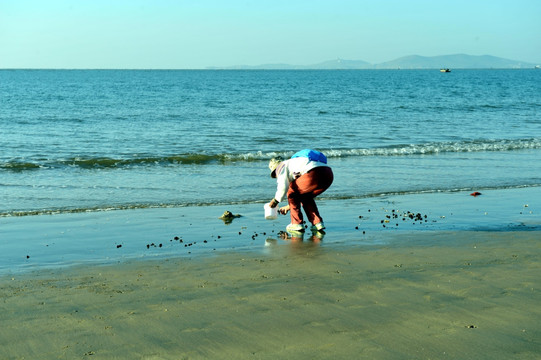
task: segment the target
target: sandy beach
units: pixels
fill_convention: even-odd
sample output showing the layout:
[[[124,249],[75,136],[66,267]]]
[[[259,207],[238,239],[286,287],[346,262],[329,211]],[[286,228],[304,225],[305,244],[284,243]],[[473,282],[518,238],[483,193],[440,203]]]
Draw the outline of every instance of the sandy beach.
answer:
[[[306,234],[302,242],[277,236],[287,223],[286,216],[274,221],[263,220],[262,203],[231,207],[243,215],[228,225],[218,219],[224,207],[157,209],[12,218],[2,218],[0,290],[0,359],[443,359],[538,359],[541,355],[541,241],[538,211],[539,188],[487,191],[475,198],[464,192],[319,202],[329,228],[323,239]],[[406,208],[417,214],[408,218]]]
[[[313,242],[286,243],[265,255],[231,253],[198,259],[181,258],[166,260],[130,261],[119,265],[89,266],[2,277],[0,296],[0,351],[2,359],[166,359],[344,359],[349,358],[390,359],[538,359],[541,353],[540,231],[520,232],[471,232],[409,233],[392,245],[356,246],[338,250],[320,246]]]

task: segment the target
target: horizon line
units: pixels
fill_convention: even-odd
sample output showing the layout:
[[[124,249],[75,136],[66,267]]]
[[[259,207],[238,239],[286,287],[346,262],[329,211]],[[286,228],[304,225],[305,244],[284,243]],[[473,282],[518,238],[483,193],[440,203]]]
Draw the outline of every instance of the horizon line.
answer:
[[[0,67],[0,70],[166,70],[236,70],[399,70],[428,70],[446,68],[452,68],[446,65],[444,66],[416,67],[406,66],[401,69],[400,65],[396,65],[392,67],[378,67],[390,63],[396,62],[406,58],[417,57],[430,59],[431,58],[438,58],[462,56],[473,58],[490,57],[506,61],[527,65],[530,67],[515,67],[511,65],[500,67],[488,67],[484,66],[478,67],[451,67],[454,69],[520,69],[539,68],[541,63],[510,59],[487,54],[481,55],[471,55],[463,53],[457,53],[453,54],[429,56],[414,54],[399,57],[392,60],[376,63],[372,63],[358,59],[354,60],[337,57],[333,59],[307,65],[296,65],[282,62],[272,63],[264,63],[256,65],[239,64],[235,65],[219,66],[215,65],[202,67],[183,67],[175,68],[153,67],[135,67],[131,68],[115,67]],[[351,62],[362,62],[367,67],[351,68],[319,68],[321,65],[340,61]]]
[[[82,68],[70,68],[66,67],[52,68],[47,67],[39,68],[18,68],[12,67],[0,68],[0,71],[40,71],[44,70],[53,71],[401,71],[408,70],[412,71],[435,70],[439,70],[447,67],[408,68],[330,68],[326,69],[305,67],[307,68],[265,68],[260,65],[251,66],[247,64],[245,68],[243,64],[230,67],[221,67],[215,66],[203,68]],[[449,67],[449,69],[456,70],[525,70],[538,69],[539,64],[533,67]]]

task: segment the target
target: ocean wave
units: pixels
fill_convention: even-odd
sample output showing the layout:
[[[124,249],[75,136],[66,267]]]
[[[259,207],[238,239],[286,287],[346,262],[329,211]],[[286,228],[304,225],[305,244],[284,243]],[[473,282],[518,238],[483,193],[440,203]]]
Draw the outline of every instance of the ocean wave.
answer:
[[[159,156],[144,156],[127,158],[93,157],[86,158],[76,157],[65,159],[40,160],[35,162],[16,160],[0,162],[0,170],[13,171],[23,171],[56,168],[61,167],[75,167],[88,169],[111,168],[118,168],[142,165],[190,165],[227,164],[233,162],[242,162],[265,161],[273,157],[280,156],[284,158],[288,158],[294,155],[295,151],[267,152],[261,151],[242,153],[230,153],[212,154],[196,153]],[[505,139],[493,140],[482,140],[447,142],[434,142],[418,144],[401,144],[375,148],[337,149],[338,148],[318,149],[331,158],[378,156],[436,155],[442,153],[487,152],[501,152],[531,149],[541,149],[541,138],[509,140]]]
[[[14,171],[19,172],[17,171],[34,170],[38,169],[42,166],[40,164],[27,162],[10,161],[8,162],[0,162],[0,169]]]
[[[42,160],[34,162],[22,162],[18,160],[13,160],[4,162],[0,162],[0,169],[5,170],[19,171],[65,167],[75,167],[88,169],[101,168],[118,168],[139,165],[153,165],[176,164],[209,164],[215,162],[222,162],[227,161],[227,155],[220,154],[216,155],[196,154],[185,154],[185,155],[159,156],[147,156],[128,158],[115,158],[105,157],[87,158],[77,157],[66,159],[60,159]]]
[[[470,141],[448,142],[436,142],[420,144],[406,144],[377,148],[328,150],[323,152],[329,157],[364,156],[396,156],[419,155],[432,155],[442,153],[486,152],[489,151],[498,152],[513,151],[531,149],[541,149],[541,139],[537,138],[529,139],[505,140],[482,140]]]

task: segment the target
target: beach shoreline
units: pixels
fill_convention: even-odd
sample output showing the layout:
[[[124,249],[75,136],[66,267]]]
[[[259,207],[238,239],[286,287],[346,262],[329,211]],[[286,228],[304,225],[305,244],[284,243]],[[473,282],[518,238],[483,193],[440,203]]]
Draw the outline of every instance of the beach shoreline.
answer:
[[[169,208],[153,208],[145,209],[0,218],[0,245],[4,251],[0,255],[0,274],[13,274],[88,264],[92,265],[111,264],[137,259],[142,260],[210,256],[230,251],[264,253],[275,244],[281,244],[280,234],[289,222],[289,216],[281,216],[276,220],[264,220],[263,203]],[[340,247],[385,244],[395,241],[403,241],[396,235],[421,232],[473,231],[541,231],[539,204],[541,197],[541,186],[515,189],[483,190],[481,195],[473,197],[469,191],[394,195],[346,200],[320,199],[318,203],[327,227],[327,232],[322,239],[316,239],[321,246]],[[242,215],[229,223],[218,219],[225,210]],[[308,230],[303,239],[308,242],[313,235]]]
[[[439,71],[213,71],[16,71],[2,72],[2,86],[8,90],[0,115],[4,132],[0,162],[0,359],[320,359],[538,359],[540,355],[540,302],[539,293],[541,211],[539,89],[541,71],[461,71],[442,77]],[[304,147],[325,153],[335,176],[332,186],[316,199],[326,227],[325,234],[311,232],[309,223],[303,236],[283,236],[291,217],[265,220],[263,206],[276,191],[276,182],[269,177],[268,160],[276,156],[288,158]],[[219,218],[226,210],[238,215],[229,222]],[[290,130],[294,119],[294,142]]]
[[[96,358],[101,359],[260,359],[283,358],[311,359],[342,358],[398,359],[407,358],[494,359],[535,359],[541,352],[541,296],[538,277],[541,251],[539,231],[461,232],[417,232],[399,236],[403,239],[386,244],[334,248],[290,242],[266,254],[228,252],[212,257],[159,259],[100,266],[82,266],[1,277],[0,315],[3,327],[0,343],[2,358],[11,359],[43,358],[52,359]]]
[[[2,225],[3,267],[0,276],[0,359],[196,359],[325,359],[329,358],[410,359],[537,359],[541,353],[541,299],[539,276],[541,268],[541,231],[538,207],[541,187],[487,191],[473,198],[468,192],[382,196],[374,199],[326,200],[318,201],[329,231],[323,237],[307,232],[302,239],[278,235],[288,222],[287,216],[274,221],[264,220],[262,204],[185,208],[152,209],[0,219]],[[243,215],[227,224],[218,218],[225,209]]]

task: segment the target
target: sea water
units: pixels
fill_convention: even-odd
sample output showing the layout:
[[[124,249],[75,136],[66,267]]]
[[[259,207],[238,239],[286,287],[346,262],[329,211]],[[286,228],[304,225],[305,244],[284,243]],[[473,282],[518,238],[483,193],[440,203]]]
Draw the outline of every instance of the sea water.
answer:
[[[367,241],[386,238],[391,224],[395,229],[476,230],[540,229],[536,206],[541,188],[541,70],[526,70],[454,70],[449,74],[433,70],[321,71],[185,71],[97,70],[0,70],[0,274],[5,272],[154,256],[176,256],[209,252],[217,249],[264,248],[264,237],[285,229],[286,219],[264,220],[263,206],[274,196],[276,183],[269,175],[268,160],[275,156],[289,157],[302,148],[322,150],[335,174],[334,184],[319,197],[335,211],[323,211],[329,230],[324,243]],[[385,212],[414,204],[417,198],[431,205],[430,213],[426,224],[386,223]],[[225,209],[245,215],[226,226],[218,218]],[[474,191],[490,194],[466,203],[460,195]],[[197,246],[192,238],[180,243],[184,234],[200,234]],[[523,198],[525,194],[536,194],[536,199]],[[461,209],[451,215],[445,208]],[[343,215],[354,213],[353,220]]]
[[[335,173],[335,183],[321,198],[340,199],[373,197],[385,194],[403,194],[528,187],[541,186],[541,70],[456,70],[444,74],[436,70],[322,71],[162,71],[114,70],[0,70],[0,216],[38,216],[46,214],[149,208],[265,203],[273,196],[275,184],[269,176],[267,164],[271,157],[279,155],[287,158],[299,149],[312,148],[325,152]]]

